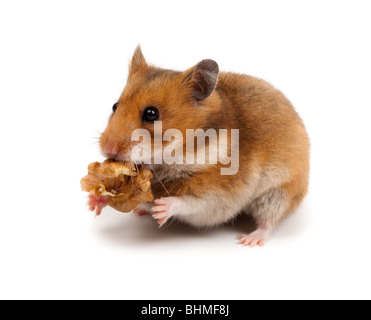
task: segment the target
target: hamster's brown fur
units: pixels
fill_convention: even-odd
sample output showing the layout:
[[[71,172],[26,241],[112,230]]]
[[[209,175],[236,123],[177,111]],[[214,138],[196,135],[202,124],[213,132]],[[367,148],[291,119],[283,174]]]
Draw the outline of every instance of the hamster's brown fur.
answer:
[[[240,243],[251,246],[262,245],[278,222],[295,209],[302,201],[308,191],[310,142],[302,121],[290,103],[281,92],[263,80],[241,74],[218,72],[216,63],[211,60],[204,60],[201,67],[209,70],[205,77],[216,73],[217,81],[214,89],[207,79],[201,83],[209,92],[199,92],[199,86],[195,87],[196,77],[200,64],[183,72],[167,70],[148,65],[138,47],[131,62],[127,84],[120,98],[117,111],[112,115],[108,126],[101,138],[101,149],[110,157],[125,160],[130,160],[130,152],[135,144],[130,139],[133,131],[138,128],[144,128],[150,131],[153,137],[153,124],[143,122],[141,115],[146,107],[155,106],[159,109],[164,133],[169,128],[179,129],[186,137],[186,129],[239,129],[240,168],[236,175],[220,175],[221,165],[152,165],[161,183],[154,177],[152,191],[155,198],[170,197],[182,200],[176,211],[184,211],[171,215],[196,227],[213,226],[230,221],[242,212],[252,214],[257,221],[258,229],[253,234],[240,236]]]

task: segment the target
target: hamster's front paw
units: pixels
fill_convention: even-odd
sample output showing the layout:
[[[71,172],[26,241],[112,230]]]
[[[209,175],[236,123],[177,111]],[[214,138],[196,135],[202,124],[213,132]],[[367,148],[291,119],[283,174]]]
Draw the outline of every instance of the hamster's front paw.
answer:
[[[164,197],[166,198],[162,198],[155,201],[156,206],[152,207],[153,214],[153,218],[157,220],[158,220],[159,226],[161,227],[172,217],[178,213],[179,213],[181,205],[182,200],[178,197]]]
[[[89,208],[90,211],[96,211],[96,216],[99,216],[101,213],[103,208],[107,206],[110,198],[109,196],[97,196],[94,194],[89,194],[88,198],[88,202],[87,204]]]

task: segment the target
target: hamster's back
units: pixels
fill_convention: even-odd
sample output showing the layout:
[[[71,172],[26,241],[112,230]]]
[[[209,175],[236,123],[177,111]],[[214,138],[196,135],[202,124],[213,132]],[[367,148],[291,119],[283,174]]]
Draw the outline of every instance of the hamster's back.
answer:
[[[223,110],[226,119],[232,119],[229,126],[240,129],[240,162],[243,166],[245,160],[248,166],[251,161],[260,168],[257,169],[262,177],[261,182],[263,189],[267,181],[271,182],[274,176],[281,175],[278,184],[287,184],[291,189],[293,201],[290,211],[299,204],[307,192],[308,187],[309,171],[310,145],[309,138],[302,120],[288,99],[278,90],[266,81],[246,75],[231,73],[221,73],[216,91],[220,96],[223,102]]]

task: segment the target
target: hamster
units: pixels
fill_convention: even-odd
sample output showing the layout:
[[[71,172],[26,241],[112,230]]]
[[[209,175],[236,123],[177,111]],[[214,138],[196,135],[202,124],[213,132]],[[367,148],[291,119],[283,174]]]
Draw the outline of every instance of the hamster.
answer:
[[[216,226],[227,223],[235,219],[241,214],[250,214],[256,220],[257,228],[254,232],[237,236],[238,243],[248,247],[263,246],[279,222],[298,207],[307,193],[309,173],[310,142],[303,122],[291,104],[282,93],[265,81],[246,75],[219,71],[218,64],[212,60],[204,60],[184,72],[163,69],[147,64],[139,45],[130,63],[127,84],[121,96],[115,105],[107,127],[100,139],[100,147],[105,157],[117,160],[138,162],[131,152],[138,142],[131,139],[135,129],[147,129],[153,138],[155,121],[162,121],[162,133],[173,127],[186,135],[186,129],[239,129],[239,169],[236,175],[221,175],[222,163],[187,164],[185,160],[181,163],[167,164],[154,164],[151,156],[152,163],[143,165],[153,170],[152,191],[156,202],[141,204],[134,212],[140,215],[150,213],[162,227],[171,217],[198,228]],[[155,139],[150,139],[150,148],[155,149]],[[162,151],[168,145],[163,142]]]

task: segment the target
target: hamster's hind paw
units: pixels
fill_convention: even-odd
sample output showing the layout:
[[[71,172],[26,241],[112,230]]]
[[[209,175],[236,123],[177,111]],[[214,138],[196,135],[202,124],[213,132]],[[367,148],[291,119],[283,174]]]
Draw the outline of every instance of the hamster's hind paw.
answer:
[[[249,234],[243,235],[239,235],[236,240],[239,240],[238,244],[240,244],[244,246],[247,246],[251,248],[257,246],[263,247],[268,239],[270,235],[270,230],[269,230],[265,228],[258,228],[257,230]]]
[[[134,209],[133,212],[135,214],[139,216],[145,216],[150,214],[150,212],[141,207],[138,207]]]

